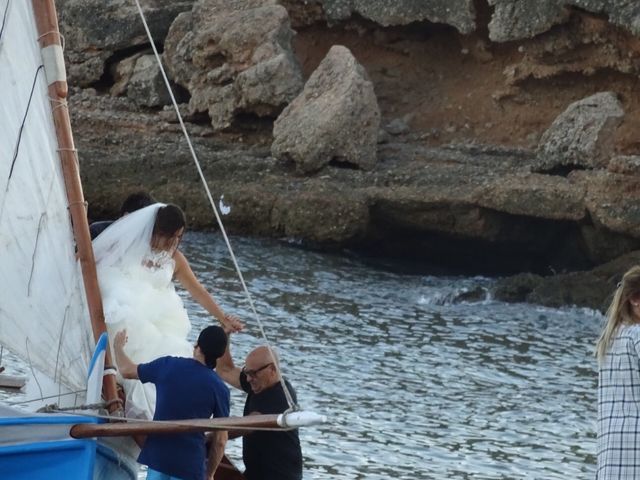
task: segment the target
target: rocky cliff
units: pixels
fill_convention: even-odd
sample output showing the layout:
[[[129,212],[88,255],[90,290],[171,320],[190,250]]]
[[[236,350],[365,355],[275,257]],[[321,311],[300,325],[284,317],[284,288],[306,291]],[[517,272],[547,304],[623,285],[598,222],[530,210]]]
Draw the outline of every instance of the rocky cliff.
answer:
[[[311,245],[410,258],[413,266],[428,271],[435,266],[466,272],[506,275],[522,273],[497,290],[503,298],[554,304],[575,303],[599,308],[640,245],[640,97],[640,3],[621,0],[148,0],[141,2],[213,194],[232,209],[223,220],[232,232],[293,238]],[[159,198],[183,205],[194,228],[213,227],[213,217],[154,59],[141,22],[129,1],[59,0],[72,92],[70,102],[86,195],[93,218],[113,216],[122,198],[133,189],[145,188]]]

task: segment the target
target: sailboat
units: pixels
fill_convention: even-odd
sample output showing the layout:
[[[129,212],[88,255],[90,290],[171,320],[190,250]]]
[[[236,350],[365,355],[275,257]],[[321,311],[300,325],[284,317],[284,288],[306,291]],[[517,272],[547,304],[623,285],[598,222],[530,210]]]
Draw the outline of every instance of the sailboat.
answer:
[[[173,422],[134,422],[106,423],[98,414],[98,404],[108,409],[111,417],[118,417],[122,411],[111,361],[78,166],[66,101],[67,87],[62,46],[54,0],[0,0],[0,117],[2,121],[0,132],[0,277],[0,344],[21,358],[31,369],[31,378],[26,387],[26,400],[18,406],[0,402],[0,473],[7,479],[137,479],[139,467],[135,460],[139,451],[130,435],[240,428],[292,428],[309,421],[303,412],[235,418]],[[239,473],[227,462],[216,474],[216,478],[241,478]],[[38,411],[55,403],[54,414]]]

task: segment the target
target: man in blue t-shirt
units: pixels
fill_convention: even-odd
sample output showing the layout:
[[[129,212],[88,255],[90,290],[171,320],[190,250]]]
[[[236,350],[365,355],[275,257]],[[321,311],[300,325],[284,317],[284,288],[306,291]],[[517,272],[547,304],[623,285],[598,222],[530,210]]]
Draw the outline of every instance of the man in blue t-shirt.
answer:
[[[227,337],[222,327],[210,326],[201,331],[194,349],[193,358],[165,356],[150,362],[137,365],[129,359],[124,350],[127,339],[125,330],[118,332],[114,339],[115,358],[123,378],[138,379],[144,383],[150,382],[156,385],[156,405],[154,420],[175,420],[229,416],[230,391],[214,370],[218,358],[223,355],[227,345]],[[227,431],[217,431],[214,436],[213,446],[207,460],[204,433],[191,433],[148,436],[137,461],[148,466],[147,480],[196,480],[211,479],[222,457],[227,439]]]

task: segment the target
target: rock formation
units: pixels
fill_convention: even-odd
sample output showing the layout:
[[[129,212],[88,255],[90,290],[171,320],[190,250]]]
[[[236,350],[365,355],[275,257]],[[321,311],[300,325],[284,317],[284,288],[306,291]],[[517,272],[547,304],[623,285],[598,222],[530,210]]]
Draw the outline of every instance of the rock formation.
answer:
[[[585,299],[609,288],[621,265],[640,247],[640,140],[640,101],[637,96],[640,55],[638,2],[605,0],[403,0],[144,0],[142,4],[172,80],[183,87],[176,90],[182,112],[216,199],[223,195],[232,212],[225,219],[231,232],[293,238],[323,248],[348,248],[389,255],[407,255],[414,266],[438,264],[464,272],[505,275],[530,272],[526,279],[513,278],[512,298],[556,305],[565,302],[598,305]],[[150,47],[133,5],[122,0],[58,0],[73,92],[70,101],[86,192],[93,216],[108,216],[130,190],[142,188],[185,207],[192,227],[211,227],[211,219],[172,109],[165,108],[156,68],[149,63]],[[273,157],[293,159],[293,165]]]
[[[606,168],[614,152],[614,136],[615,130],[621,123],[625,113],[614,92],[602,92],[571,104],[553,123],[542,136],[538,151],[540,158],[539,170],[549,170],[563,166],[576,166],[586,168]]]
[[[419,0],[315,0],[321,3],[327,18],[331,22],[347,19],[356,14],[385,26],[396,25],[404,25],[414,22],[426,20],[435,23],[442,23],[452,25],[462,33],[471,33],[475,27],[475,14],[473,0],[434,0],[426,2]]]
[[[125,49],[146,48],[148,41],[135,4],[129,0],[57,0],[57,7],[59,12],[61,32],[65,35],[66,55],[70,84],[86,87],[100,80],[105,71],[106,63],[115,52]],[[169,28],[178,13],[191,9],[195,0],[142,0],[140,3],[144,10],[154,39],[162,44]]]
[[[164,57],[174,81],[187,89],[191,95],[190,106],[191,112],[208,112],[214,130],[221,130],[230,126],[236,116],[242,113],[275,117],[302,89],[302,75],[291,49],[291,30],[287,11],[274,0],[198,0],[191,11],[183,13],[177,17],[170,30],[166,40]]]
[[[285,109],[275,122],[272,152],[276,158],[294,161],[298,171],[305,173],[315,172],[331,161],[345,163],[370,170],[376,165],[376,151],[380,119],[380,114],[373,86],[364,69],[346,47],[334,46],[307,82],[302,93]]]

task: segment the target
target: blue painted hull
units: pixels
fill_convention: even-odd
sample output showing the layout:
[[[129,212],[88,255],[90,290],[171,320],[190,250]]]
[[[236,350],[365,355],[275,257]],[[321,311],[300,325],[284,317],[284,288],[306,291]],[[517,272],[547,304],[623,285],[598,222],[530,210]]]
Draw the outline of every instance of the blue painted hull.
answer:
[[[50,442],[34,443],[0,448],[0,469],[4,478],[15,480],[33,480],[58,478],[68,480],[92,480],[96,454],[95,441],[56,441]]]
[[[94,439],[73,439],[68,432],[72,425],[80,423],[97,423],[96,419],[70,415],[35,415],[31,416],[15,415],[0,417],[0,474],[3,479],[20,480],[49,480],[53,479],[76,480],[135,480],[137,476],[137,465],[131,456],[118,452],[108,444],[100,444]]]

